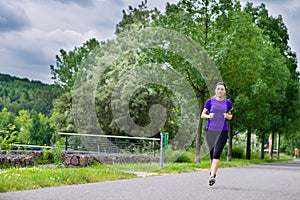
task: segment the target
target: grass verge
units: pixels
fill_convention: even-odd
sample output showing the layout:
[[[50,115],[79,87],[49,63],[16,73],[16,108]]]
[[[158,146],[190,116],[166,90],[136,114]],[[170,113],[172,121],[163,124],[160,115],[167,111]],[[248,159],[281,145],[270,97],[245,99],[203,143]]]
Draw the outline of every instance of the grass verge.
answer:
[[[100,164],[94,164],[91,166],[84,168],[67,168],[45,167],[15,168],[0,169],[0,192],[8,192],[20,190],[26,190],[47,187],[59,186],[75,184],[80,184],[116,180],[134,178],[138,177],[134,172],[146,172],[152,175],[171,174],[178,173],[195,172],[201,170],[208,170],[210,167],[210,161],[207,159],[202,159],[200,164],[196,164],[191,162],[175,163],[164,163],[162,170],[158,163],[143,164],[139,163],[106,165]],[[230,167],[245,166],[253,164],[260,164],[270,162],[288,161],[292,160],[291,157],[286,156],[282,156],[280,160],[274,159],[265,159],[263,160],[255,158],[250,160],[240,159],[233,159],[229,163],[225,159],[221,159],[220,166],[221,168]]]
[[[210,168],[210,160],[206,158],[205,158],[200,161],[202,162],[198,164],[190,162],[182,162],[166,163],[164,164],[162,169],[161,170],[159,164],[155,163],[149,164],[136,163],[132,164],[114,164],[112,167],[121,171],[132,172],[151,172],[159,174],[171,174],[178,173],[195,172],[201,170],[209,170]],[[232,159],[230,162],[225,159],[221,158],[219,167],[222,168],[234,167],[251,165],[256,164],[260,164],[272,162],[281,162],[290,161],[293,159],[289,156],[283,156],[285,155],[281,156],[280,160],[274,159],[267,159],[269,158],[264,159],[254,158],[250,160],[242,159]]]
[[[24,190],[40,188],[47,187],[68,185],[77,184],[81,184],[95,182],[99,182],[111,180],[128,179],[137,177],[135,174],[122,172],[107,165],[100,165],[99,164],[84,168],[57,168],[43,167],[21,168],[9,168],[0,170],[0,192],[8,192],[20,190]]]

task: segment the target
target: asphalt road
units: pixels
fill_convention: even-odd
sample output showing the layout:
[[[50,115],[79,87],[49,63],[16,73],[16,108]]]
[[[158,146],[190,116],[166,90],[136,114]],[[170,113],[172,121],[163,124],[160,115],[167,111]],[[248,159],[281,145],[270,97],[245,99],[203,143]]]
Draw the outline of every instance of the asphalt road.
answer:
[[[188,173],[172,175],[155,176],[125,180],[113,181],[69,186],[46,188],[34,190],[22,191],[6,193],[0,193],[0,200],[202,200],[206,200],[210,199],[215,200],[300,200],[300,160],[290,162],[259,165],[255,165],[244,167],[237,167],[220,169],[217,176],[217,182],[213,187],[208,186],[208,171],[205,170],[193,173]]]

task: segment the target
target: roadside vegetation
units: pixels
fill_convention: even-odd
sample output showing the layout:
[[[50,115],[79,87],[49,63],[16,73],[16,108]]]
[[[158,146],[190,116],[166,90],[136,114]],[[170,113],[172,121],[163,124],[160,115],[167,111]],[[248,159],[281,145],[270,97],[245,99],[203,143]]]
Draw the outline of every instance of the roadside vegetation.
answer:
[[[133,178],[137,175],[123,172],[115,169],[107,165],[102,165],[96,164],[96,165],[84,168],[64,168],[36,166],[32,167],[22,168],[9,168],[0,170],[0,192],[7,192],[21,190],[26,190],[47,187],[59,186],[76,184],[80,184],[113,180]]]
[[[119,164],[109,165],[94,163],[91,166],[83,168],[71,168],[59,167],[53,164],[41,165],[31,167],[21,168],[15,167],[0,169],[0,193],[22,190],[26,190],[49,187],[98,182],[111,181],[125,179],[136,178],[148,176],[157,176],[167,174],[172,174],[194,172],[205,170],[209,171],[210,163],[209,158],[202,158],[201,163],[187,162],[182,162],[164,163],[162,170],[159,163],[137,163]],[[258,156],[250,160],[233,158],[230,162],[226,161],[226,157],[222,157],[220,167],[222,168],[244,166],[255,164],[261,164],[271,162],[277,162],[290,161],[293,159],[289,156],[281,155],[280,160],[274,159],[267,159],[262,160]]]

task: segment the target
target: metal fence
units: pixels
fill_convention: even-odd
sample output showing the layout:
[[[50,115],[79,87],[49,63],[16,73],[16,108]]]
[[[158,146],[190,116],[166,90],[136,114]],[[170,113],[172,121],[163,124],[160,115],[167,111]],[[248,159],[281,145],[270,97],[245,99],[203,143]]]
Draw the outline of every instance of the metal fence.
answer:
[[[108,153],[119,154],[139,154],[155,156],[159,154],[160,148],[160,143],[161,139],[159,138],[134,137],[124,136],[102,135],[90,134],[66,133],[65,133],[61,132],[58,134],[66,137],[65,144],[65,150],[81,150],[101,153],[110,154]]]

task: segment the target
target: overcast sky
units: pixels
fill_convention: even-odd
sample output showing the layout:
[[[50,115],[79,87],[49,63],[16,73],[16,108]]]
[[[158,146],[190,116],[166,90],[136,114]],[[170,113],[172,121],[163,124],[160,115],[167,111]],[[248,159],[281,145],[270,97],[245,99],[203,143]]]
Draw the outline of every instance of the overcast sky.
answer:
[[[76,46],[80,46],[86,41],[91,38],[96,38],[99,42],[113,37],[116,25],[122,19],[122,10],[127,9],[129,5],[135,6],[141,2],[141,0],[0,0],[0,73],[8,74],[19,77],[25,77],[31,80],[39,80],[45,83],[52,83],[50,71],[50,65],[55,65],[55,56],[59,54],[59,50],[63,49],[67,51],[72,50]],[[297,53],[299,61],[300,53],[300,28],[299,24],[300,18],[300,0],[249,0],[257,5],[264,3],[272,16],[282,15],[290,36],[290,45],[293,51]],[[174,4],[180,0],[148,0],[148,8],[156,7],[163,12],[167,1]],[[240,1],[245,4],[246,0]]]

